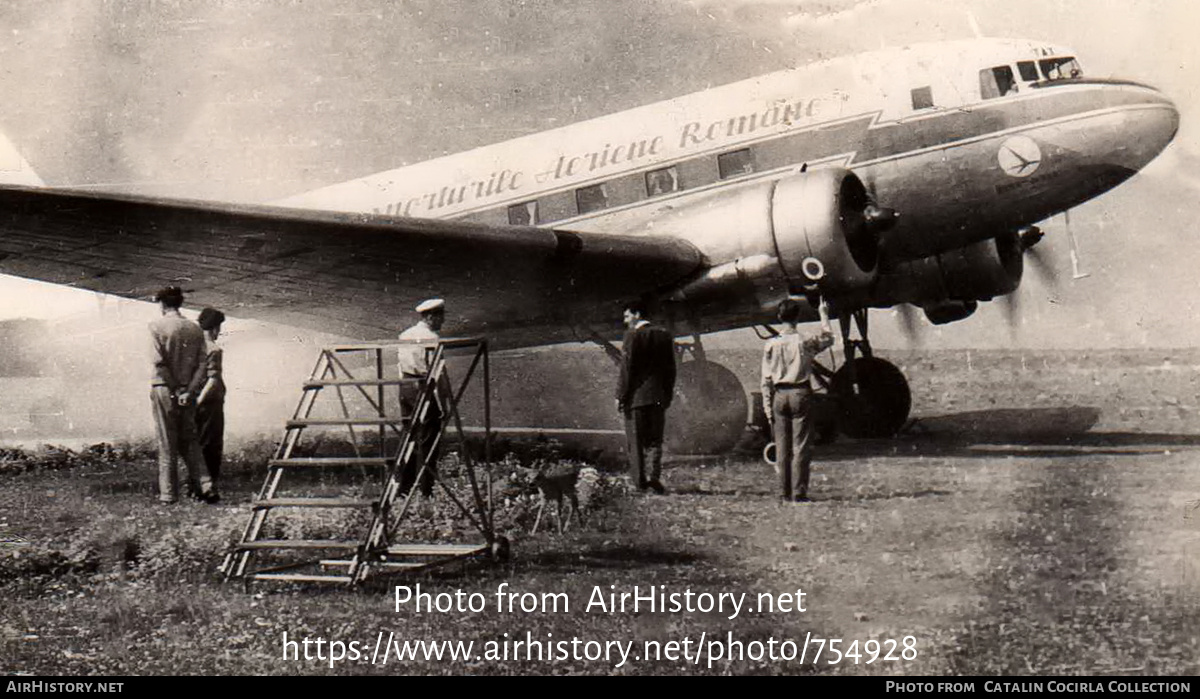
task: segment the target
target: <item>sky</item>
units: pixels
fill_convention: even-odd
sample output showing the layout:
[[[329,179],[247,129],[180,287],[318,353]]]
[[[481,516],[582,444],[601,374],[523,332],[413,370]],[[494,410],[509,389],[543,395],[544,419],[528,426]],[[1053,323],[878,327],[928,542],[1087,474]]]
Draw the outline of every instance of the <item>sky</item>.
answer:
[[[1182,116],[1181,132],[1167,153],[1131,182],[1071,213],[1087,279],[1072,281],[1063,224],[1052,220],[1042,246],[1059,274],[1055,284],[1027,272],[1013,315],[990,303],[968,321],[922,331],[918,342],[927,347],[1089,347],[1194,346],[1200,343],[1200,289],[1191,273],[1200,259],[1190,228],[1200,177],[1199,47],[1191,34],[1200,13],[1185,0],[1153,2],[1102,0],[869,0],[865,1],[661,0],[458,2],[443,0],[154,0],[9,0],[0,11],[0,127],[49,185],[232,201],[268,202],[309,189],[835,55],[917,42],[984,35],[1043,39],[1075,48],[1089,75],[1129,77],[1157,86],[1176,102]],[[101,304],[90,294],[0,277],[0,318],[88,314]],[[882,311],[874,325],[878,344],[907,346],[891,312]],[[745,333],[714,339],[716,343],[749,341]]]

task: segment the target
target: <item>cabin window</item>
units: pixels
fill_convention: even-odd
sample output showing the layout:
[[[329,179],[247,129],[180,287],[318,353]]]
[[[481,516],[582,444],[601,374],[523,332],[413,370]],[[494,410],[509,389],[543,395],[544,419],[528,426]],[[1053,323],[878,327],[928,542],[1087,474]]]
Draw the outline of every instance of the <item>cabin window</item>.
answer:
[[[718,155],[718,169],[720,179],[726,179],[740,175],[754,172],[754,166],[751,151],[747,148]]]
[[[1082,77],[1082,71],[1080,65],[1074,57],[1060,57],[1038,61],[1043,75],[1048,80],[1058,80]]]
[[[540,223],[537,200],[512,205],[508,207],[508,222],[513,225],[535,225]]]
[[[576,202],[579,214],[584,214],[602,209],[608,207],[608,193],[604,183],[576,189]]]
[[[980,74],[981,95],[983,99],[990,99],[1003,96],[1018,90],[1011,66],[1004,65],[982,70]]]
[[[673,192],[678,191],[680,188],[678,172],[675,166],[664,168],[647,172],[645,176],[647,195],[651,197]]]
[[[930,86],[915,88],[911,90],[912,109],[917,110],[932,108],[934,105],[932,94],[932,90]]]
[[[1039,76],[1037,67],[1033,61],[1022,61],[1017,63],[1017,67],[1022,80],[1028,82],[1039,81]]]

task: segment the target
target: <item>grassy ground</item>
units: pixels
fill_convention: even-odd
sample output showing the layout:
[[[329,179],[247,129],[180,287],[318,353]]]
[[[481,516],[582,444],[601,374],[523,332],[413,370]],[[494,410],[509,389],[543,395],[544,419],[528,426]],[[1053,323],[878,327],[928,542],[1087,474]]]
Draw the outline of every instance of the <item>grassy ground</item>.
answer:
[[[798,507],[776,503],[773,472],[753,458],[673,460],[663,478],[672,492],[664,498],[630,492],[619,478],[605,478],[604,496],[589,500],[588,521],[564,534],[528,534],[536,501],[511,477],[500,521],[515,547],[508,565],[459,565],[354,591],[296,586],[223,584],[214,570],[226,543],[240,532],[261,475],[261,452],[235,457],[221,505],[157,506],[153,460],[143,449],[98,450],[88,454],[0,452],[0,562],[0,671],[61,674],[550,673],[1194,674],[1200,662],[1200,437],[1189,381],[1180,382],[1177,370],[1150,363],[1141,367],[1098,365],[1074,373],[1043,369],[1063,385],[1023,406],[1005,368],[935,371],[937,391],[918,396],[918,423],[895,441],[840,443],[820,451],[814,478],[815,503]],[[328,663],[283,658],[283,633],[289,636],[357,641],[369,652],[379,638],[464,641],[538,639],[636,642],[629,661],[490,659]],[[639,658],[647,641],[724,638],[731,632],[737,640],[839,638],[844,651],[852,641],[916,639],[914,660],[811,662],[756,660],[674,661]],[[807,593],[805,613],[743,611],[736,618],[717,613],[605,613],[584,608],[593,590],[624,592],[636,585],[676,592]],[[481,592],[488,602],[483,612],[419,613],[394,609],[392,584],[418,584],[427,592]],[[496,611],[493,594],[502,582],[513,592],[567,593],[570,612],[517,614]],[[455,538],[462,529],[435,507],[425,523],[427,535]],[[353,488],[352,482],[326,477],[312,487]]]

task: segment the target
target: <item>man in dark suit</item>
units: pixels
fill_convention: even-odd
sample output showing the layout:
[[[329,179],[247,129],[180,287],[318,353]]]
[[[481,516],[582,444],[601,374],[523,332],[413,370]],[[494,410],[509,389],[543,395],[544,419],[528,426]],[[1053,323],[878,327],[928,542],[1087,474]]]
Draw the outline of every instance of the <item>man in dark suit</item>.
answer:
[[[660,480],[665,412],[672,400],[676,370],[673,338],[669,332],[648,322],[646,306],[639,301],[628,305],[624,312],[624,320],[627,330],[623,340],[621,374],[616,396],[617,408],[624,417],[631,466],[636,467],[640,490],[648,488],[658,494],[665,494],[665,489]]]

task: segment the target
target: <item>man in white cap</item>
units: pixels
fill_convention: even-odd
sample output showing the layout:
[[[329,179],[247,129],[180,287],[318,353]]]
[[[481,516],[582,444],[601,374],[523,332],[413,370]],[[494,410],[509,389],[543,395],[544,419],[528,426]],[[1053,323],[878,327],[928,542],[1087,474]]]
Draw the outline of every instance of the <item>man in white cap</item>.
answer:
[[[426,350],[436,346],[440,338],[439,332],[444,322],[445,304],[443,299],[436,298],[423,301],[414,308],[420,315],[420,320],[399,334],[400,342],[412,346],[400,346],[398,353],[398,366],[400,378],[409,380],[400,385],[399,397],[403,415],[410,420],[411,426],[422,383],[430,368],[428,361],[433,355]],[[421,433],[414,435],[417,440],[417,453],[411,467],[401,475],[401,493],[407,493],[415,482],[421,463],[428,458],[429,464],[421,481],[421,493],[427,497],[432,495],[437,455],[434,451],[436,441],[441,429],[442,413],[439,401],[435,399],[430,403],[428,417]]]

